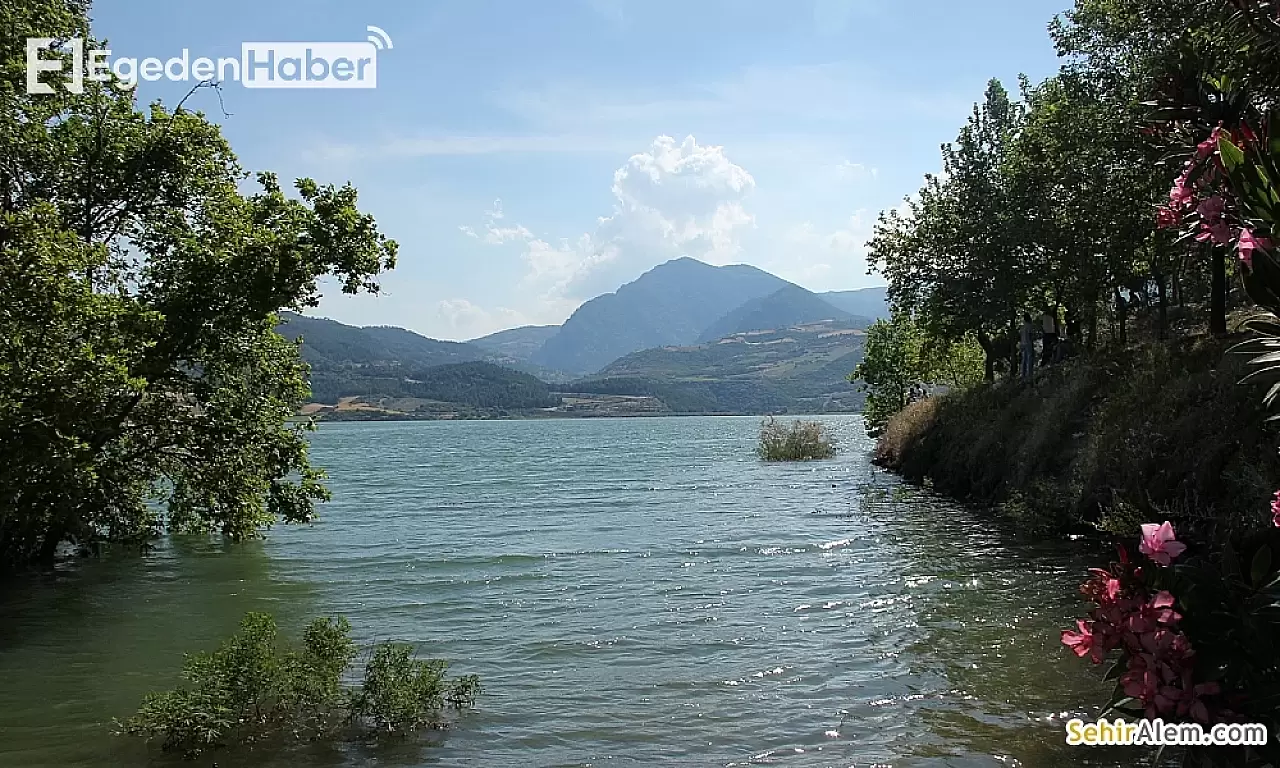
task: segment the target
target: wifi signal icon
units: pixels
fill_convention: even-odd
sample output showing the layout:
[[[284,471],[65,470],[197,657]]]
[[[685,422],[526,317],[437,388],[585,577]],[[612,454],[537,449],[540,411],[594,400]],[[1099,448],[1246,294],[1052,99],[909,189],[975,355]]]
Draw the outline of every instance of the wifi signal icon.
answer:
[[[373,44],[376,49],[381,50],[391,49],[394,47],[391,38],[384,30],[377,26],[369,25],[367,28],[368,35],[367,39],[369,43]]]

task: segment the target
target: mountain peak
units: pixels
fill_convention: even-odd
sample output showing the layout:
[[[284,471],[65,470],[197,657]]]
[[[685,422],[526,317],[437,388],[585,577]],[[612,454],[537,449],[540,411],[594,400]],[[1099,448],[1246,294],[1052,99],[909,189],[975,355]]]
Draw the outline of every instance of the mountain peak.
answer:
[[[620,287],[615,293],[602,295],[583,304],[535,354],[533,360],[543,366],[582,373],[593,372],[624,355],[647,348],[694,343],[705,328],[729,311],[752,299],[768,295],[790,284],[778,277],[748,265],[714,266],[689,257],[682,257],[654,267],[635,280]]]

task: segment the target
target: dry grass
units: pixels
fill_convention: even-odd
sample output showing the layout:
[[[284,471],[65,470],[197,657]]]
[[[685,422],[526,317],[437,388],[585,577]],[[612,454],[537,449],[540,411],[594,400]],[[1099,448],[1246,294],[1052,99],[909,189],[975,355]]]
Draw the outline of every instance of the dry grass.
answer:
[[[911,449],[932,427],[939,413],[940,397],[928,397],[913,402],[892,417],[884,426],[874,451],[874,460],[877,465],[895,469],[900,467],[904,457]]]
[[[1005,384],[979,387],[917,402],[889,421],[876,447],[876,462],[952,497],[1001,508],[1028,530],[1078,530],[1096,526],[1127,525],[1128,518],[1167,519],[1219,533],[1255,525],[1268,512],[1268,497],[1280,483],[1275,430],[1266,425],[1259,389],[1237,383],[1244,373],[1239,357],[1223,355],[1231,341],[1197,337],[1082,358],[1040,373],[1033,387]]]

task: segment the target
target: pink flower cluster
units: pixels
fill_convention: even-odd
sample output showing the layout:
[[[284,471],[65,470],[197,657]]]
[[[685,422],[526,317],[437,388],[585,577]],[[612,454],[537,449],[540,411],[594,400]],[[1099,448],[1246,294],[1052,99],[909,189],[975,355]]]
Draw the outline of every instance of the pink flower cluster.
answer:
[[[1273,517],[1272,523],[1275,527],[1280,528],[1280,489],[1275,494],[1275,495],[1271,504],[1271,510]]]
[[[1194,653],[1188,637],[1177,627],[1182,617],[1174,608],[1176,598],[1166,590],[1149,595],[1142,577],[1142,568],[1133,566],[1122,548],[1121,561],[1110,570],[1092,568],[1093,577],[1082,585],[1081,592],[1095,604],[1088,620],[1077,621],[1077,630],[1063,630],[1062,642],[1081,658],[1088,656],[1096,664],[1102,662],[1113,649],[1122,649],[1127,660],[1126,670],[1119,679],[1125,693],[1140,703],[1147,717],[1189,717],[1200,722],[1210,723],[1211,709],[1205,698],[1220,693],[1217,683],[1197,683],[1193,681]],[[1185,545],[1177,541],[1170,522],[1144,525],[1140,551],[1157,564],[1167,566],[1186,550]]]
[[[1195,153],[1186,163],[1181,174],[1175,181],[1169,195],[1169,202],[1157,210],[1156,221],[1158,228],[1171,228],[1179,226],[1188,215],[1194,214],[1199,221],[1194,239],[1199,242],[1209,242],[1223,246],[1235,243],[1239,259],[1246,267],[1251,268],[1254,253],[1259,250],[1270,252],[1273,243],[1267,238],[1258,236],[1251,228],[1236,223],[1230,212],[1229,200],[1221,194],[1211,192],[1214,182],[1224,177],[1218,143],[1223,140],[1240,143],[1221,125],[1212,131],[1209,137],[1197,145]],[[1241,142],[1256,141],[1256,136],[1246,125],[1239,130]],[[1195,181],[1190,180],[1198,169],[1199,174]]]

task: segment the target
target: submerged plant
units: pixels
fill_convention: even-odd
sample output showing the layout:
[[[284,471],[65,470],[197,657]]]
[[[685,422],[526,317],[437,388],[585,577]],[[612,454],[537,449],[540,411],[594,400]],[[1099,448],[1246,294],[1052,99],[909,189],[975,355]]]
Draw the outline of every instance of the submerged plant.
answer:
[[[349,636],[351,626],[344,618],[318,618],[306,628],[301,648],[281,648],[275,619],[268,614],[250,613],[242,620],[239,631],[214,651],[188,655],[181,674],[187,685],[147,695],[137,713],[120,725],[120,733],[159,740],[164,751],[181,751],[189,756],[234,742],[249,743],[274,734],[291,734],[299,738],[333,737],[341,733],[371,730],[404,733],[420,729],[445,727],[445,710],[472,707],[481,687],[476,676],[449,680],[446,661],[416,659],[410,645],[383,642],[371,650],[360,687],[344,684],[344,677],[359,651]]]
[[[815,421],[794,421],[787,425],[770,416],[762,423],[757,454],[766,461],[804,461],[830,458],[836,454],[836,442],[828,430],[822,423]]]

